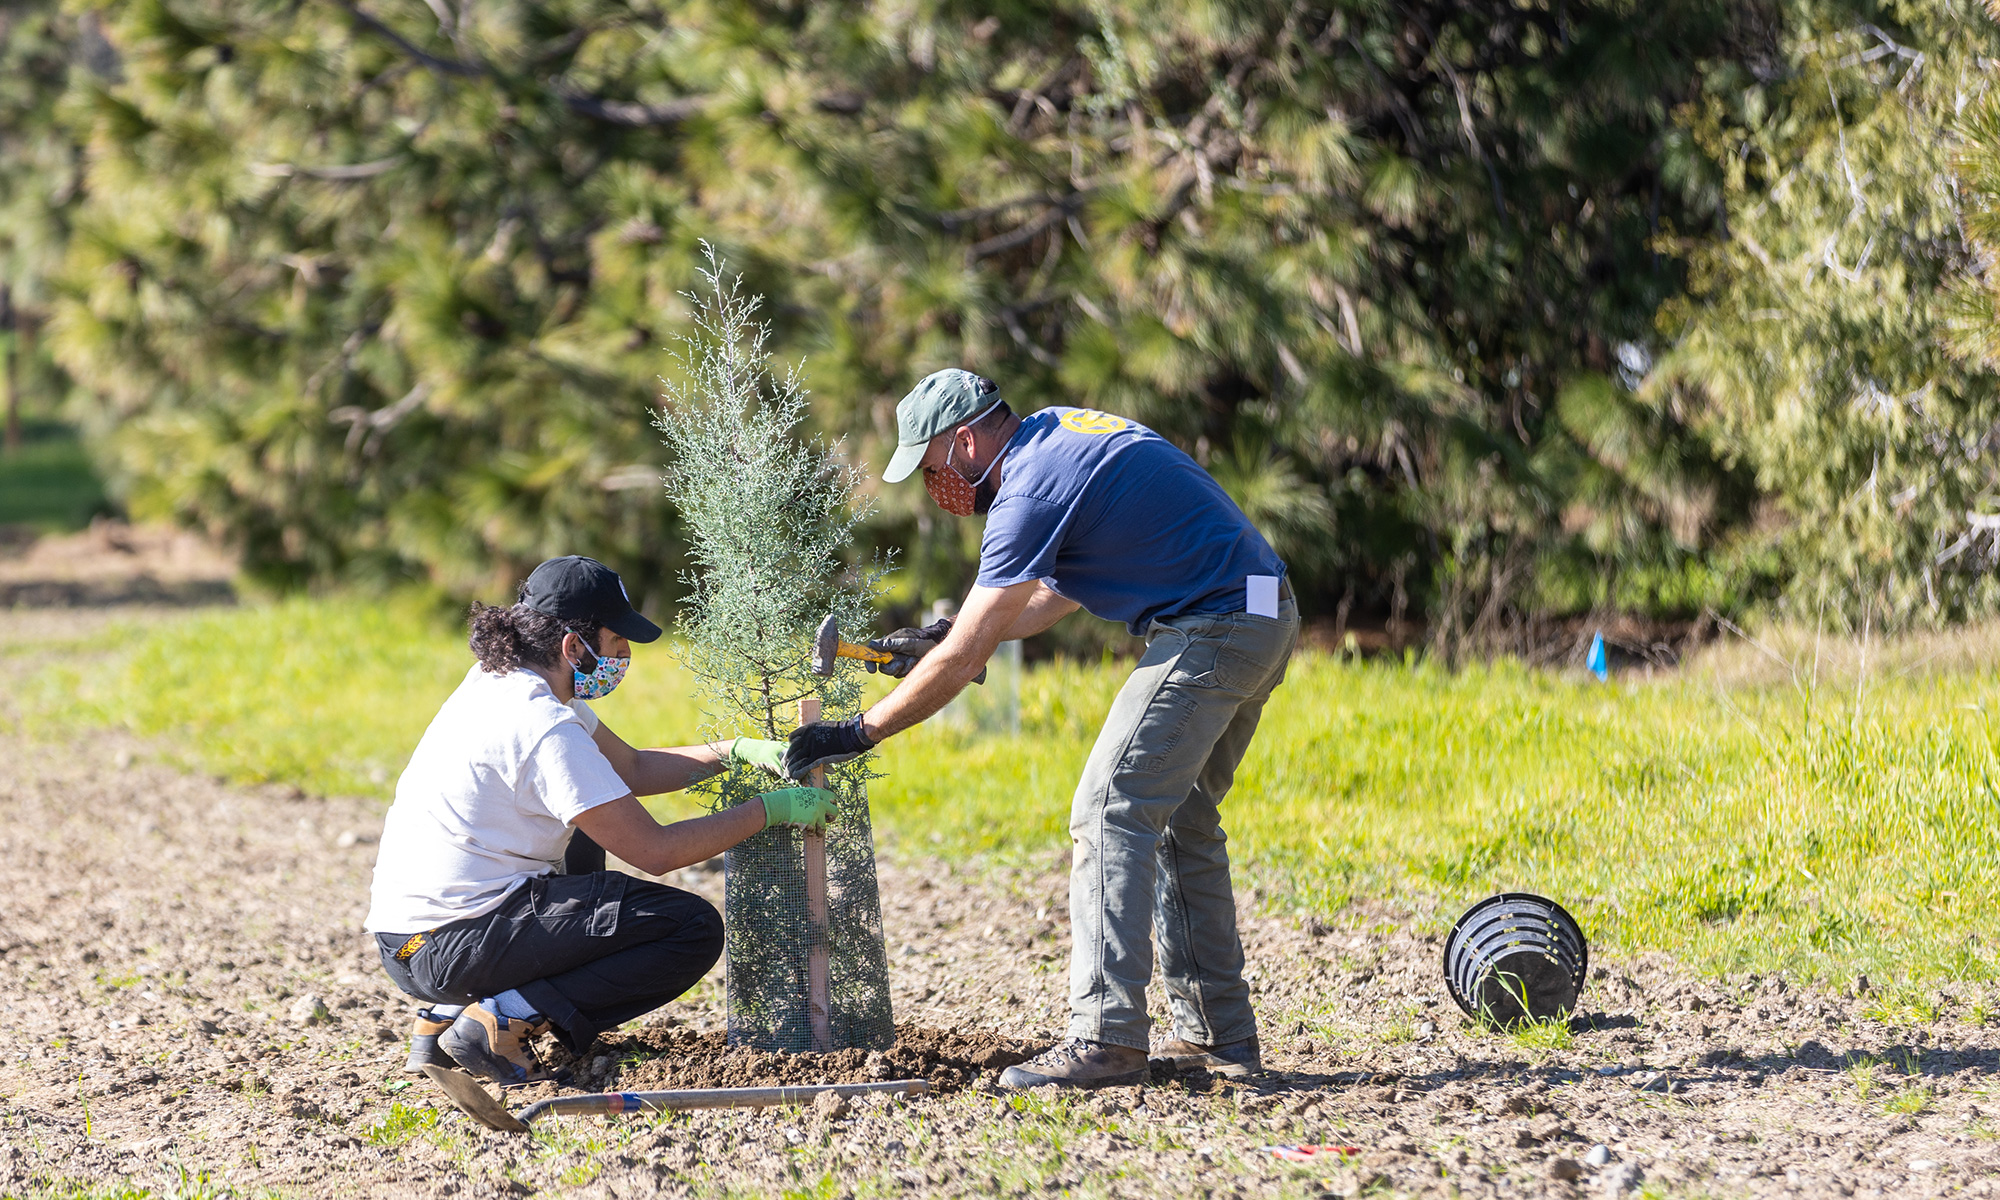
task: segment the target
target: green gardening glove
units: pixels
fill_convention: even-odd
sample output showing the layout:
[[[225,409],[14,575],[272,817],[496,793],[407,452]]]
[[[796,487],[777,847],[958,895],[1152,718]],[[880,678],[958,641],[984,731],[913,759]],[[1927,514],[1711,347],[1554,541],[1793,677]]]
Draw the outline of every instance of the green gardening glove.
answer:
[[[784,777],[783,762],[788,746],[788,742],[740,738],[735,738],[728,754],[728,759],[733,762],[761,767],[780,778]]]
[[[821,830],[836,811],[837,795],[828,789],[809,787],[794,787],[767,792],[760,797],[764,803],[767,829],[779,824],[784,824]]]

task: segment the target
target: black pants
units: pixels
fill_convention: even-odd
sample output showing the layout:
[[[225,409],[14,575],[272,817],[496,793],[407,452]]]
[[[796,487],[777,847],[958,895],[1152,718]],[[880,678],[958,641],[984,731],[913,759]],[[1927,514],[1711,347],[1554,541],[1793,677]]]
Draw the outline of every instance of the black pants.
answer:
[[[377,934],[378,947],[385,970],[402,991],[431,1003],[466,1004],[513,988],[553,1022],[558,1036],[573,1052],[582,1053],[601,1032],[651,1011],[687,991],[713,967],[723,951],[723,922],[713,906],[697,895],[616,872],[600,871],[587,874],[541,876],[518,887],[496,911],[434,929],[410,958],[399,962],[395,954],[410,939],[408,934]]]

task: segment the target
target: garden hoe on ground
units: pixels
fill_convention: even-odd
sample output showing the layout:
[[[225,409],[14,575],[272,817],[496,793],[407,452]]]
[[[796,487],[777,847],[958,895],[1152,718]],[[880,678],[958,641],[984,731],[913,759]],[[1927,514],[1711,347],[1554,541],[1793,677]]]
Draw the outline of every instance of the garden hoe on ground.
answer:
[[[731,1107],[759,1107],[808,1103],[827,1092],[847,1098],[872,1093],[926,1094],[930,1086],[926,1080],[904,1080],[869,1083],[580,1094],[540,1100],[513,1114],[469,1073],[427,1064],[423,1071],[442,1088],[455,1106],[474,1121],[501,1132],[526,1133],[530,1122],[549,1114],[582,1116]]]

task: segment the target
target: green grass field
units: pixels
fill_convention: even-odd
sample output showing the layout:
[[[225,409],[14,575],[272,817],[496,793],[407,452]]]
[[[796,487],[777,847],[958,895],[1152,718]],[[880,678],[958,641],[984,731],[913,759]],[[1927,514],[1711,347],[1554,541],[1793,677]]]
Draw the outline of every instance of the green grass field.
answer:
[[[1707,970],[1770,970],[1839,981],[1857,970],[1916,989],[1942,979],[1995,975],[1989,916],[2000,866],[2000,773],[1992,715],[2000,686],[1980,643],[1900,647],[1862,669],[1852,647],[1796,645],[1762,656],[1743,648],[1659,681],[1588,682],[1505,664],[1462,672],[1303,655],[1274,701],[1226,809],[1240,883],[1281,911],[1337,912],[1354,898],[1385,898],[1409,905],[1433,928],[1445,928],[1462,903],[1497,889],[1539,890],[1569,905],[1599,944],[1668,950]],[[402,761],[470,661],[454,623],[422,604],[326,598],[197,615],[95,637],[29,682],[24,709],[38,729],[121,726],[153,738],[164,756],[237,779],[291,781],[313,792],[389,795]],[[1066,811],[1074,778],[1122,672],[1117,666],[1056,664],[1026,673],[1019,737],[926,726],[885,745],[874,800],[879,825],[896,851],[1060,865],[1067,858]],[[647,745],[691,741],[702,734],[670,645],[640,649],[629,682],[597,708],[629,740]],[[693,811],[687,801],[667,801],[663,815]]]
[[[55,422],[31,419],[23,422],[23,446],[15,453],[0,451],[0,525],[23,525],[41,532],[66,532],[83,527],[95,514],[109,510],[104,488],[74,432]]]

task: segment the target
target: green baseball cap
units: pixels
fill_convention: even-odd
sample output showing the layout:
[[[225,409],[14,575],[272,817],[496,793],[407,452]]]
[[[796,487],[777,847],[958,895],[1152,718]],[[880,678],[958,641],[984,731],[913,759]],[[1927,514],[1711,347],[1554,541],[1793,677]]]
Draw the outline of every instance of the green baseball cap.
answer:
[[[996,383],[967,370],[954,368],[936,371],[919,382],[897,405],[898,445],[883,475],[884,482],[897,483],[915,472],[931,439],[989,410],[1001,401]]]

